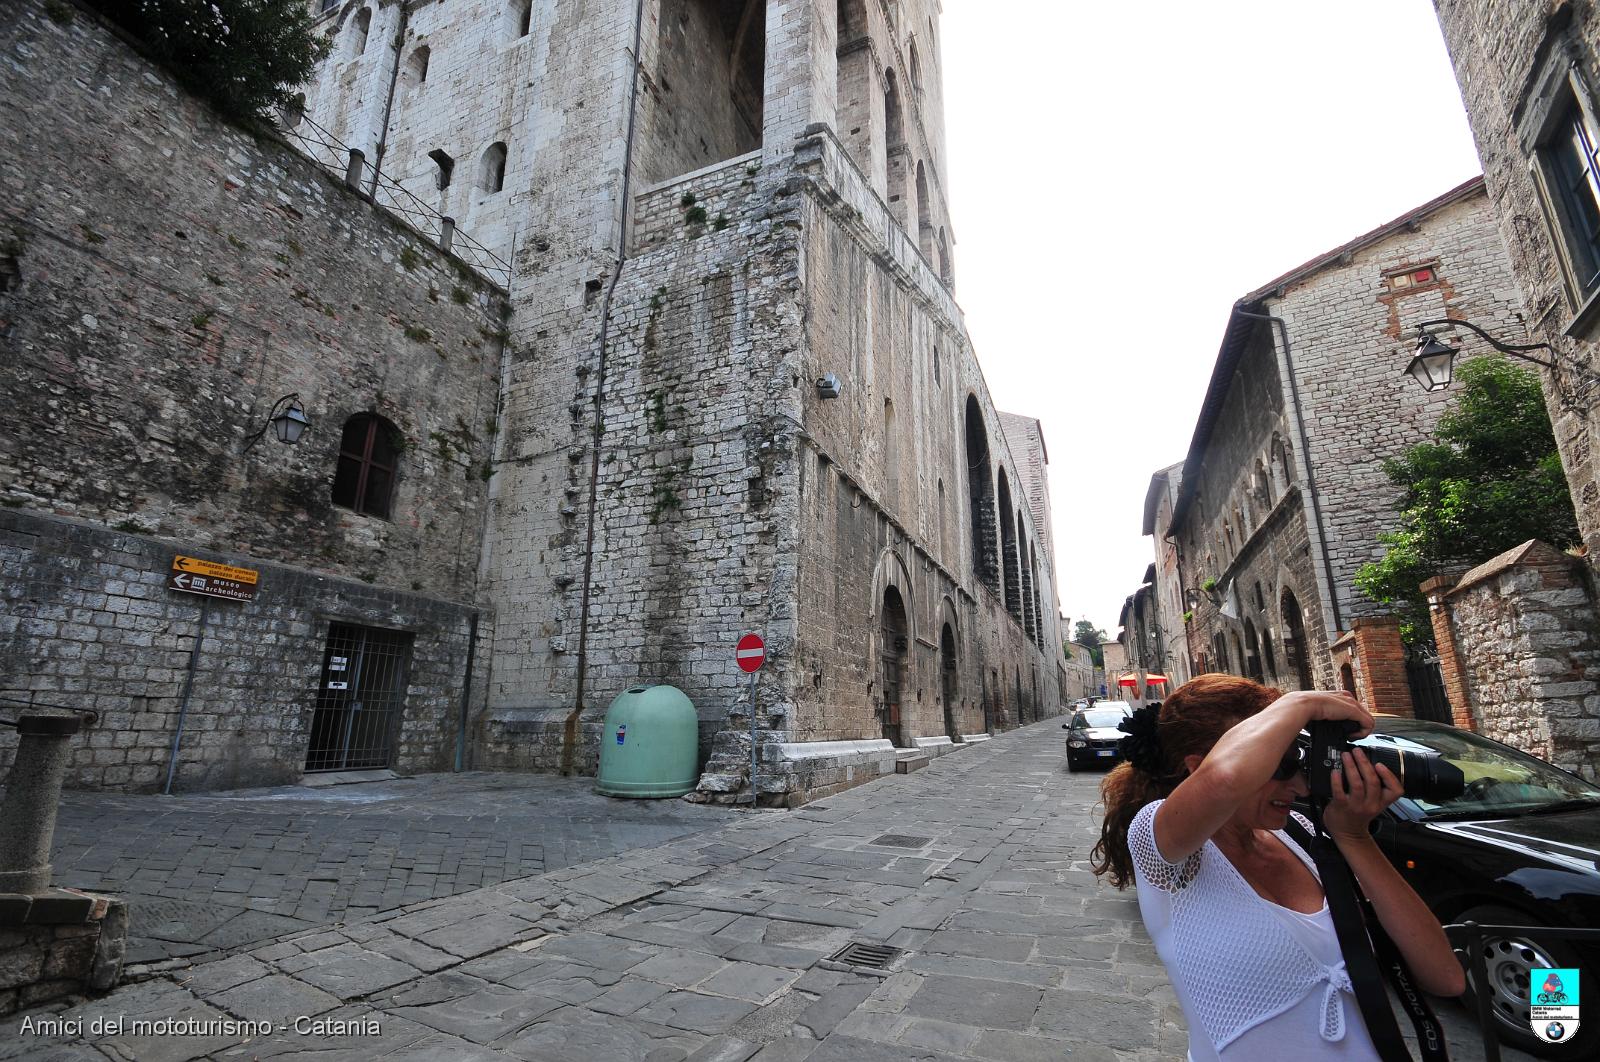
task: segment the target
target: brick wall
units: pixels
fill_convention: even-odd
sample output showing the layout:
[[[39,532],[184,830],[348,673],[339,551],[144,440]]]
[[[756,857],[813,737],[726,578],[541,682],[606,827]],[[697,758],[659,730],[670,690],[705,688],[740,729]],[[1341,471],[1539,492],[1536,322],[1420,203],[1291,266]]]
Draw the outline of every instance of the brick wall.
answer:
[[[1440,603],[1433,615],[1435,628],[1448,627],[1448,635],[1439,639],[1442,652],[1447,642],[1453,644],[1472,729],[1592,780],[1600,779],[1600,646],[1600,618],[1596,614],[1591,580],[1582,561],[1532,540],[1468,572],[1451,590],[1436,594]]]

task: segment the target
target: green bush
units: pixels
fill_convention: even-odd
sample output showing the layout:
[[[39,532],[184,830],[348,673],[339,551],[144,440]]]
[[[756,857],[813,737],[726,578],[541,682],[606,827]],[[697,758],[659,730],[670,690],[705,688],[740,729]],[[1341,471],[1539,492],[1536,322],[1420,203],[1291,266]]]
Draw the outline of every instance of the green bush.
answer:
[[[314,32],[311,10],[304,0],[90,0],[91,4],[141,42],[150,57],[168,69],[188,90],[207,100],[226,116],[238,120],[269,120],[272,108],[292,102],[296,88],[308,81],[318,60],[325,54],[329,42]]]

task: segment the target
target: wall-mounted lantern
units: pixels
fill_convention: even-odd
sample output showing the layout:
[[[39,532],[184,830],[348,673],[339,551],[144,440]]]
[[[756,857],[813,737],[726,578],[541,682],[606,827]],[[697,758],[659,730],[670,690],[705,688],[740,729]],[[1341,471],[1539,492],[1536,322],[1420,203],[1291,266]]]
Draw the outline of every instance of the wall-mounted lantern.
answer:
[[[282,397],[275,402],[265,424],[248,440],[243,449],[247,453],[270,428],[279,442],[288,445],[294,445],[298,443],[303,433],[310,423],[298,399],[297,392]]]

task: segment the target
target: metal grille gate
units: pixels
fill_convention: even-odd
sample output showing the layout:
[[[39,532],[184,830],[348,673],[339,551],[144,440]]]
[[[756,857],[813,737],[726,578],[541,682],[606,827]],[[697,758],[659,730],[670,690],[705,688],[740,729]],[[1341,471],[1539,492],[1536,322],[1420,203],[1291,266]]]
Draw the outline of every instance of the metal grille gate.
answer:
[[[407,666],[412,634],[334,622],[330,628],[306,763],[306,772],[382,768],[390,765],[393,734],[404,706]]]
[[[1416,646],[1405,649],[1405,672],[1413,703],[1414,713],[1417,718],[1449,724],[1454,722],[1453,714],[1443,682],[1437,650],[1432,646]]]

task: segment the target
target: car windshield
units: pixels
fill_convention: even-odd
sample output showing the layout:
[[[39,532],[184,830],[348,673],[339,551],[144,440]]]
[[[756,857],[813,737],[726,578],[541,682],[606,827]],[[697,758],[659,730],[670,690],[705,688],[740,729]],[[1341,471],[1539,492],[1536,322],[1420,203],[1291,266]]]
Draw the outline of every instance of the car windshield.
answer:
[[[1522,752],[1470,732],[1448,727],[1379,719],[1380,732],[1361,740],[1357,744],[1425,755],[1440,755],[1463,771],[1466,785],[1463,795],[1442,801],[1407,797],[1428,818],[1494,818],[1536,813],[1561,807],[1600,806],[1600,788]]]
[[[1114,729],[1126,717],[1126,713],[1119,709],[1090,709],[1078,713],[1078,721],[1077,725],[1090,728],[1107,728]]]

